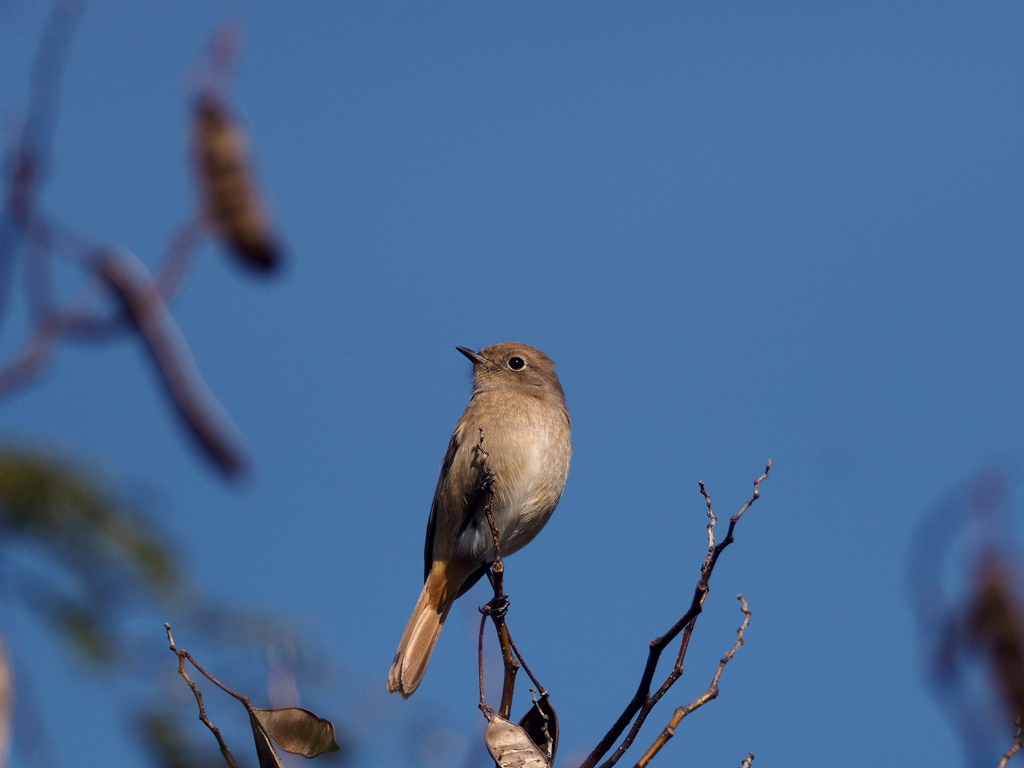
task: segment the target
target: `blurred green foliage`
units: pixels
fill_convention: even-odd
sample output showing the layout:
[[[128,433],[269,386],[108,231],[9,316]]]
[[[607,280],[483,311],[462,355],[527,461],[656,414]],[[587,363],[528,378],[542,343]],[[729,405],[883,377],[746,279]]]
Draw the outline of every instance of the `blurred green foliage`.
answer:
[[[195,721],[195,705],[163,643],[161,623],[173,615],[186,622],[215,657],[227,651],[236,664],[245,662],[246,673],[235,673],[259,689],[268,656],[290,659],[294,675],[305,676],[297,669],[309,661],[288,628],[272,618],[210,605],[189,584],[173,551],[152,522],[119,495],[98,474],[50,453],[0,445],[0,600],[21,607],[60,636],[80,660],[104,670],[105,687],[118,697],[120,683],[130,679],[144,682],[143,701],[136,698],[130,707],[134,728],[154,764],[168,768],[224,765],[214,742],[189,724]],[[139,616],[153,615],[153,631],[138,639],[129,627]],[[345,740],[335,757],[343,761],[351,754]]]
[[[87,661],[103,665],[115,658],[116,641],[111,628],[113,613],[132,595],[146,594],[159,600],[175,600],[184,591],[183,583],[171,551],[146,520],[100,482],[76,466],[44,453],[3,446],[0,450],[0,530],[6,545],[28,545],[47,560],[45,568],[22,566],[11,581],[32,598],[26,601],[64,637]]]
[[[141,520],[107,490],[80,470],[46,455],[8,448],[0,448],[0,523],[8,532],[36,537],[42,545],[65,557],[84,574],[90,570],[97,575],[129,568],[149,587],[163,591],[173,590],[179,583],[176,567],[162,542]]]

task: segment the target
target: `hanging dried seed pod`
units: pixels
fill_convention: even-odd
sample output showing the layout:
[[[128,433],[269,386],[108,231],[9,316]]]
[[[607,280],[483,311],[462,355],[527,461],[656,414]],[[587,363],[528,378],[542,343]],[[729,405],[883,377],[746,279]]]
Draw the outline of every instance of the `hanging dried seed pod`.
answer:
[[[967,612],[966,623],[967,639],[988,656],[991,676],[1004,701],[1010,722],[1019,722],[1024,715],[1024,616],[1014,586],[1014,578],[1011,568],[996,554],[988,553],[976,578],[974,594]]]
[[[280,252],[249,163],[245,135],[220,99],[210,91],[197,98],[193,127],[193,144],[199,183],[204,199],[204,212],[208,222],[244,266],[263,271],[274,269],[280,263]]]

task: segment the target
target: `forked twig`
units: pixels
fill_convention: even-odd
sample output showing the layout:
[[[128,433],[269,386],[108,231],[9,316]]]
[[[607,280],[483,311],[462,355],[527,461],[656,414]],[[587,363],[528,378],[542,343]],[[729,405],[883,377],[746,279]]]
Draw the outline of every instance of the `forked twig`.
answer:
[[[771,467],[770,458],[762,475],[754,481],[753,493],[740,510],[730,518],[726,537],[718,543],[714,544],[713,527],[716,520],[711,509],[710,498],[701,482],[701,489],[709,508],[709,549],[689,607],[680,619],[664,634],[651,641],[645,666],[637,690],[616,721],[594,749],[581,764],[579,768],[594,768],[630,726],[629,732],[610,757],[600,767],[609,768],[614,765],[631,745],[651,710],[683,673],[683,663],[695,623],[703,609],[703,605],[709,591],[709,581],[721,552],[734,541],[734,530],[737,523],[759,496],[760,484],[768,478]],[[682,638],[675,665],[661,686],[651,695],[651,685],[662,652],[682,632]]]
[[[198,664],[188,651],[176,648],[169,623],[165,623],[164,626],[167,634],[170,650],[178,656],[179,662],[178,671],[192,691],[197,702],[199,713],[199,718],[213,734],[217,741],[222,755],[231,768],[239,768],[230,750],[223,739],[219,729],[209,719],[206,712],[202,694],[195,683],[186,670],[186,659],[206,677],[226,692],[240,700],[246,699],[223,685]]]
[[[675,735],[675,730],[683,719],[694,711],[718,696],[719,690],[718,684],[726,666],[744,642],[744,634],[750,623],[751,613],[747,602],[741,594],[736,597],[740,601],[744,619],[737,631],[737,638],[734,644],[721,660],[719,665],[707,690],[700,696],[688,705],[677,708],[669,723],[647,751],[636,764],[634,768],[645,768],[666,743]]]

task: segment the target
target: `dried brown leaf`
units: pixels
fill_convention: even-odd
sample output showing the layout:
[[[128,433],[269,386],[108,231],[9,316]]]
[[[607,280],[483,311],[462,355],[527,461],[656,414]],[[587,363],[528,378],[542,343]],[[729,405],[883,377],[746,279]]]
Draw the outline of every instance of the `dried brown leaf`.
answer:
[[[268,734],[256,716],[254,709],[249,710],[250,721],[260,768],[284,768],[282,763],[272,744]]]
[[[278,746],[289,752],[311,758],[327,752],[338,751],[340,747],[336,740],[335,724],[306,709],[294,707],[275,709],[251,709],[251,715],[255,717],[271,738]]]
[[[550,768],[550,763],[544,753],[532,740],[524,728],[494,713],[485,732],[485,743],[498,768]]]
[[[558,746],[559,730],[558,719],[549,697],[545,694],[539,698],[521,720],[519,724],[548,760],[549,764],[553,764]]]

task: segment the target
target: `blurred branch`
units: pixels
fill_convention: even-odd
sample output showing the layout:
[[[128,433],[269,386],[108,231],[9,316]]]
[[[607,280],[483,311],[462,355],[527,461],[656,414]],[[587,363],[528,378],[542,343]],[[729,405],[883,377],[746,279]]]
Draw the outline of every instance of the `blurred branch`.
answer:
[[[1014,742],[1010,749],[1003,755],[997,768],[1005,768],[1010,759],[1020,751],[1023,745],[1021,741],[1022,735],[1022,719],[1018,716],[1016,732],[1014,736]]]
[[[107,251],[100,254],[96,261],[96,271],[105,278],[118,293],[146,343],[174,404],[203,449],[229,475],[236,476],[244,470],[244,459],[236,441],[229,433],[227,416],[205,385],[185,342],[171,316],[156,285],[140,262],[128,253]]]
[[[60,99],[60,77],[81,5],[75,0],[61,0],[55,5],[40,42],[34,62],[28,114],[7,154],[5,207],[0,215],[0,320],[8,300],[17,256],[24,249],[25,294],[33,324],[23,349],[0,367],[0,398],[37,380],[46,370],[62,337],[94,342],[124,336],[132,327],[123,311],[102,312],[101,298],[109,309],[110,287],[146,342],[175,407],[207,456],[230,477],[242,474],[245,461],[230,422],[201,379],[191,353],[167,310],[167,302],[180,291],[193,253],[207,236],[217,235],[245,265],[265,271],[279,264],[280,256],[269,215],[255,180],[245,134],[228,108],[228,96],[238,58],[240,32],[227,27],[217,35],[207,59],[205,80],[193,102],[192,132],[196,177],[201,199],[199,209],[173,235],[154,278],[135,257],[116,247],[96,244],[40,211],[37,198]],[[85,270],[85,282],[68,306],[59,306],[50,265],[54,258],[64,258]]]
[[[32,334],[26,346],[18,356],[0,368],[0,398],[36,379],[48,366],[55,346],[61,334],[61,324],[58,316],[48,315],[37,321]]]
[[[741,763],[740,768],[751,768],[754,761],[754,754],[751,752]]]
[[[725,667],[744,642],[744,634],[750,623],[751,613],[746,601],[741,594],[736,597],[740,601],[744,619],[737,631],[737,638],[734,644],[721,660],[719,665],[707,690],[687,706],[677,708],[669,723],[652,745],[636,764],[634,768],[645,768],[660,750],[675,734],[675,730],[684,718],[718,696],[719,690],[718,684]]]
[[[54,6],[45,28],[42,40],[33,64],[31,94],[26,128],[31,137],[32,151],[37,160],[45,161],[56,118],[61,91],[63,69],[67,58],[69,46],[82,11],[82,3],[77,0],[60,0]]]
[[[6,168],[7,180],[4,210],[0,215],[0,322],[5,316],[10,293],[16,251],[34,217],[36,192],[48,162],[49,148],[59,100],[62,73],[68,50],[81,10],[81,4],[75,0],[64,0],[55,4],[45,26],[42,39],[33,62],[28,110],[12,146],[6,153]]]
[[[647,660],[636,692],[614,724],[586,759],[581,763],[580,768],[593,768],[610,749],[632,722],[632,727],[609,759],[602,763],[601,768],[611,768],[631,745],[651,710],[671,687],[683,675],[683,663],[696,621],[703,609],[704,602],[710,590],[709,582],[719,557],[726,547],[733,543],[735,526],[749,508],[759,497],[760,484],[767,479],[771,468],[769,459],[763,474],[755,480],[752,495],[739,511],[730,518],[726,537],[716,545],[713,534],[715,521],[710,499],[702,481],[699,485],[707,504],[710,521],[708,526],[709,536],[708,551],[690,606],[681,618],[663,635],[651,641]],[[682,632],[682,638],[675,665],[661,686],[652,695],[651,685],[662,652]]]
[[[184,281],[192,254],[196,249],[205,233],[202,223],[198,217],[194,217],[185,223],[171,239],[160,268],[155,276],[159,293],[165,302],[170,302],[180,290]]]

